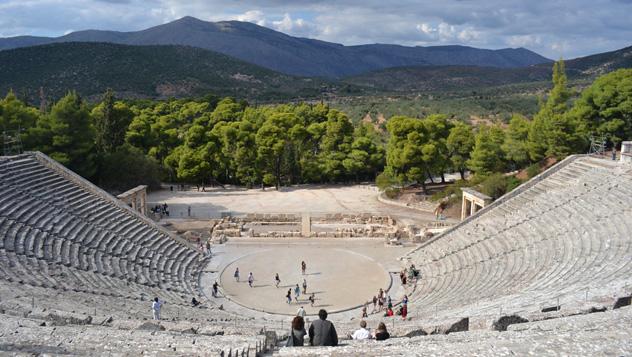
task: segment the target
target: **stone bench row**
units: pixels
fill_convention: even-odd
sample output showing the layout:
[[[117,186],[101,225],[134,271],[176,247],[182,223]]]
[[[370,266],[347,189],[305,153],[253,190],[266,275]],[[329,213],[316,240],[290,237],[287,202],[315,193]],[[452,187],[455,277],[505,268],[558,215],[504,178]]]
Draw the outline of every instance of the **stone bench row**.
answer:
[[[632,187],[629,178],[613,176],[608,170],[591,168],[591,177],[576,177],[582,185],[575,186],[555,180],[545,180],[518,196],[484,214],[477,220],[445,236],[413,254],[412,259],[420,269],[425,280],[416,290],[413,300],[422,309],[429,310],[436,306],[451,307],[478,302],[483,299],[499,298],[502,305],[508,300],[516,301],[515,294],[527,294],[529,302],[577,293],[577,289],[587,289],[615,283],[632,273],[631,261],[632,217],[621,209],[621,192]],[[567,168],[551,176],[567,178]],[[576,170],[578,165],[570,165],[571,170]]]
[[[24,224],[0,217],[0,232],[5,232],[3,242],[5,250],[69,266],[73,266],[83,270],[91,270],[98,273],[151,285],[184,282],[189,278],[190,266],[191,262],[199,257],[196,252],[172,240],[167,240],[162,249],[156,248],[158,253],[147,254],[155,250],[142,249],[137,245],[134,251],[122,252],[118,254],[108,254],[108,246],[103,247],[86,245],[63,238],[58,235],[32,228]],[[138,255],[141,250],[145,255]]]
[[[24,256],[66,266],[152,287],[160,287],[192,295],[197,290],[197,274],[201,268],[197,252],[147,224],[129,212],[61,176],[55,171],[41,164],[34,158],[0,161],[0,230],[1,236],[0,243],[8,255]]]

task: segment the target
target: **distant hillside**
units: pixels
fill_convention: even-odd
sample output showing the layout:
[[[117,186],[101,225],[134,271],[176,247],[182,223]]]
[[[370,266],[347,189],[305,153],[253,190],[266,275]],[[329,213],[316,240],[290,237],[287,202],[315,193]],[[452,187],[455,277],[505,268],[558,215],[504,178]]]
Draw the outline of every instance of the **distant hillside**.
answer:
[[[0,50],[29,46],[36,44],[74,41],[89,42],[103,42],[136,45],[183,45],[207,49],[218,52],[283,73],[302,76],[338,77],[354,75],[374,70],[393,67],[420,65],[452,65],[487,66],[505,68],[520,67],[549,62],[551,61],[524,48],[512,49],[489,50],[460,46],[409,47],[394,45],[375,44],[356,46],[348,46],[311,39],[293,37],[252,23],[235,21],[213,22],[201,21],[190,16],[178,20],[141,31],[125,32],[91,30],[74,32],[57,38],[25,37],[27,36],[0,39]]]
[[[279,73],[220,54],[196,48],[179,46],[134,46],[100,43],[60,43],[0,51],[0,93],[6,93],[9,89],[32,98],[37,98],[38,89],[42,86],[48,96],[59,97],[69,90],[76,90],[84,96],[100,95],[108,88],[115,90],[119,96],[145,98],[188,97],[212,92],[219,95],[234,95],[243,98],[256,98],[269,99],[311,97],[319,95],[322,87],[328,84],[319,79],[299,78]]]
[[[346,83],[371,88],[378,91],[396,92],[474,90],[481,88],[533,82],[549,81],[551,77],[551,64],[541,64],[540,65],[520,68],[504,68],[461,66],[422,66],[391,68],[363,74],[343,79]],[[632,68],[632,46],[619,50],[565,61],[568,76],[572,79],[594,78],[599,75],[621,68]]]
[[[582,77],[587,76],[592,77],[610,72],[620,68],[632,68],[632,45],[618,50],[587,56],[565,61],[567,71],[571,77]],[[538,67],[546,67],[548,66],[538,65]]]

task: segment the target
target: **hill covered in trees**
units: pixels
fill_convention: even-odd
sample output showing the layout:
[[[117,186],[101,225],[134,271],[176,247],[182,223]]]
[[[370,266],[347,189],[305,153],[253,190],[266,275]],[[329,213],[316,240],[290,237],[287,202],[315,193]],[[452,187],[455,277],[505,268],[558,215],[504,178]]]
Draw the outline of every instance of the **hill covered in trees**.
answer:
[[[281,100],[291,98],[317,97],[329,83],[319,79],[293,77],[250,64],[225,55],[197,48],[181,46],[132,46],[102,43],[61,43],[0,51],[0,91],[5,92],[11,89],[20,96],[36,101],[39,97],[39,87],[43,88],[46,95],[56,100],[72,89],[84,97],[99,96],[109,87],[125,98],[159,98],[200,96],[212,93],[222,96],[232,96],[251,99]]]
[[[508,182],[500,172],[527,167],[547,158],[562,158],[569,154],[586,152],[591,134],[605,135],[610,146],[632,137],[632,69],[621,69],[599,77],[579,94],[569,87],[563,61],[553,68],[553,87],[532,118],[516,114],[506,124],[501,122],[472,124],[432,112],[422,118],[398,115],[388,119],[384,132],[369,123],[353,123],[345,113],[322,104],[249,105],[246,101],[208,97],[196,100],[138,101],[116,101],[113,92],[107,91],[98,104],[92,106],[72,91],[43,111],[21,102],[11,91],[0,103],[0,127],[13,130],[22,129],[21,136],[26,149],[42,151],[84,176],[109,189],[122,190],[141,183],[154,183],[163,180],[201,184],[217,182],[254,186],[262,183],[276,186],[300,183],[371,181],[380,173],[377,184],[395,187],[416,183],[423,185],[429,179],[450,171],[475,173],[477,180],[496,179],[493,197],[497,196],[516,182]]]
[[[547,82],[551,78],[552,72],[550,64],[532,66],[516,68],[497,68],[489,66],[413,66],[385,69],[343,79],[348,83],[380,91],[393,92],[423,92],[479,90],[492,87],[529,83],[535,83],[534,87],[539,87],[538,83]],[[570,79],[594,79],[596,76],[610,72],[620,68],[632,68],[632,46],[620,50],[583,57],[566,61],[566,71]]]
[[[216,51],[272,70],[292,75],[336,78],[389,67],[417,65],[463,65],[503,67],[519,67],[552,61],[524,48],[508,48],[496,50],[481,49],[463,46],[449,46],[411,47],[383,44],[372,44],[356,46],[349,46],[317,40],[290,36],[274,30],[248,22],[231,21],[209,22],[187,16],[175,21],[139,31],[127,32],[91,30],[79,31],[55,38],[25,36],[0,39],[0,49],[8,49],[39,44],[66,42],[102,42],[132,45],[184,45]]]

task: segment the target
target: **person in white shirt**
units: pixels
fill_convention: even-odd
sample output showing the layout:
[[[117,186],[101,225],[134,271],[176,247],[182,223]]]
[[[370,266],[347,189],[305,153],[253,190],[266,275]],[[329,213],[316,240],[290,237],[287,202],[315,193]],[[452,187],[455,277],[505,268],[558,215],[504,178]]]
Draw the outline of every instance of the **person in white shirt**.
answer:
[[[360,329],[356,330],[351,337],[355,340],[366,340],[371,338],[371,335],[368,329],[366,329],[366,321],[362,320],[360,322]]]
[[[156,320],[160,320],[161,305],[164,303],[158,299],[158,297],[156,297],[152,303],[153,319]]]
[[[296,315],[302,318],[304,318],[306,314],[306,313],[303,307],[301,306],[298,310]]]

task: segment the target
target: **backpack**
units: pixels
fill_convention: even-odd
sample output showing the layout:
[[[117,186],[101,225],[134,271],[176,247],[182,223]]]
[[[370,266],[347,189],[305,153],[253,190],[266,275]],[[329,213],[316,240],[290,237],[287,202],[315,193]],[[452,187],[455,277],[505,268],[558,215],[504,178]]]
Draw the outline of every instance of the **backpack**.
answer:
[[[290,335],[289,334],[288,338],[285,345],[287,347],[293,347],[295,345],[294,336],[293,330],[291,328]]]

